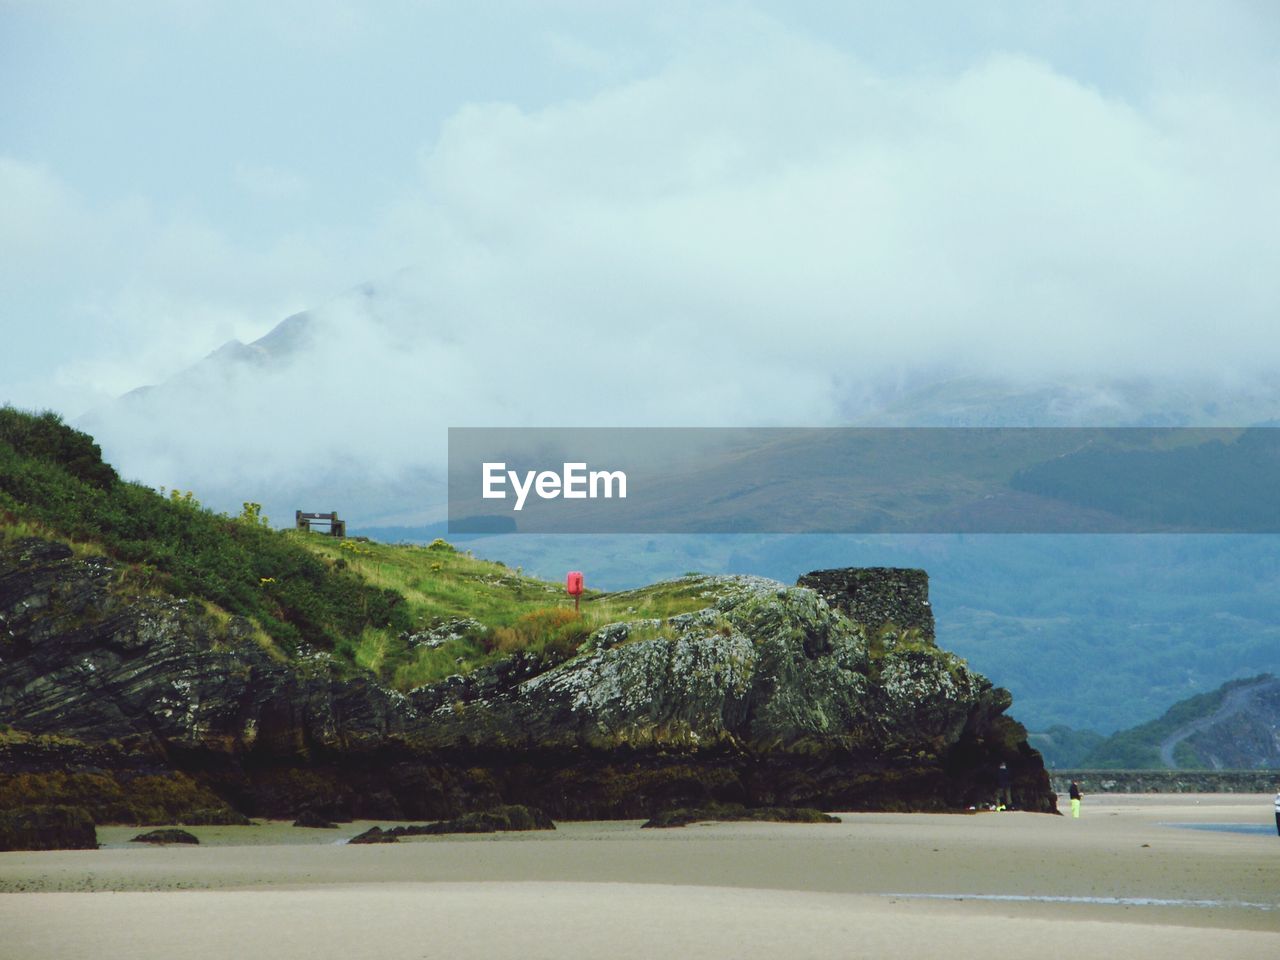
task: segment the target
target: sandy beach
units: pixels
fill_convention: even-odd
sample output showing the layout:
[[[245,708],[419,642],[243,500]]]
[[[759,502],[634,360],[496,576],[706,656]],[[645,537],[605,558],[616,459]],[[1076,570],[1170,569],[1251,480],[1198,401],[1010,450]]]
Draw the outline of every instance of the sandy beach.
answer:
[[[341,841],[370,825],[360,822],[325,832],[269,823],[251,827],[191,827],[202,845],[156,848],[129,843],[137,828],[100,827],[100,850],[0,854],[0,958],[269,956],[276,957],[949,957],[1031,956],[1056,951],[1126,951],[1129,956],[1280,956],[1280,838],[1261,829],[1272,823],[1269,795],[1163,795],[1087,797],[1082,819],[1019,813],[952,815],[843,814],[839,825],[701,824],[669,831],[640,830],[638,821],[561,823],[555,832],[412,839],[394,845],[346,846]],[[1232,824],[1251,833],[1179,825]]]

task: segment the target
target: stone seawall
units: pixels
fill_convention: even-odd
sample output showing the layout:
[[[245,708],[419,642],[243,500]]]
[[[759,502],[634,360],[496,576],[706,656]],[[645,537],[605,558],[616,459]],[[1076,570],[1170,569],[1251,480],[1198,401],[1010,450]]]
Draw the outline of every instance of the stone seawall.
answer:
[[[1072,779],[1077,780],[1085,793],[1264,793],[1275,791],[1280,780],[1280,770],[1200,771],[1177,770],[1049,770],[1052,789],[1061,797],[1065,797]]]

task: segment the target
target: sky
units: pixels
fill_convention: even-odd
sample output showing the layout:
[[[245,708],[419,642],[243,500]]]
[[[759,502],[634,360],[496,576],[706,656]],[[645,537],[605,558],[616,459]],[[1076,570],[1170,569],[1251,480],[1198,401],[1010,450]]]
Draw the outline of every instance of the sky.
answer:
[[[424,3],[0,0],[0,402],[96,417],[105,446],[130,477],[179,484],[286,455],[291,469],[334,450],[389,473],[414,467],[420,443],[439,451],[447,425],[549,423],[822,425],[852,418],[889,384],[954,371],[1041,381],[1138,376],[1254,382],[1276,369],[1280,198],[1280,8],[1271,2],[1024,3]],[[267,371],[205,374],[160,404],[113,414],[113,397],[171,378],[233,338],[248,343],[301,309],[317,318],[307,349]],[[174,434],[183,423],[201,440],[183,445]]]

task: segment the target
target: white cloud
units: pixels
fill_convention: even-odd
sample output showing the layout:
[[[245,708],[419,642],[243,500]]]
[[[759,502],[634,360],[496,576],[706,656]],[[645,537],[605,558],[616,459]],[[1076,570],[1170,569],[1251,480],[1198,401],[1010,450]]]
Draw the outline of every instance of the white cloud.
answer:
[[[0,207],[7,212],[0,220],[0,269],[7,285],[33,270],[48,270],[55,264],[57,251],[78,224],[80,213],[76,199],[60,180],[44,166],[0,155]]]
[[[55,238],[74,232],[93,239],[68,245],[72,264],[105,281],[97,310],[114,335],[61,367],[106,391],[163,365],[189,362],[231,334],[246,339],[293,309],[323,301],[335,280],[367,265],[377,293],[342,298],[317,311],[321,334],[313,346],[275,369],[238,368],[226,384],[206,370],[156,408],[141,407],[102,427],[125,471],[171,485],[272,483],[346,462],[385,482],[441,460],[445,426],[471,424],[826,424],[850,417],[881,387],[948,370],[1039,380],[1150,376],[1247,378],[1274,369],[1280,350],[1270,333],[1279,294],[1273,234],[1280,208],[1274,177],[1280,128],[1270,108],[1243,90],[1173,85],[1126,97],[1031,55],[994,53],[954,67],[891,71],[757,17],[728,30],[723,14],[682,37],[663,66],[590,95],[538,107],[476,102],[460,105],[420,156],[419,178],[367,226],[253,242],[187,218],[139,209],[85,209],[45,172],[18,169],[34,218]],[[297,195],[303,176],[243,162],[236,173],[245,189]]]
[[[161,381],[232,338],[251,339],[261,335],[285,315],[305,306],[318,289],[332,288],[334,264],[343,261],[330,236],[285,235],[263,244],[239,244],[206,224],[187,217],[160,214],[139,197],[94,209],[47,169],[15,159],[0,157],[0,204],[16,214],[0,222],[0,279],[9,350],[0,358],[0,401],[35,407],[51,406],[73,415],[140,385]]]
[[[462,273],[427,268],[445,288],[464,282],[476,295],[473,313],[501,298],[518,305],[522,323],[550,331],[568,316],[590,327],[602,362],[610,349],[635,346],[677,327],[682,333],[661,347],[669,359],[705,347],[702,363],[794,360],[798,371],[853,365],[871,371],[940,355],[955,364],[1049,376],[1087,369],[1102,373],[1191,373],[1207,367],[1259,367],[1278,359],[1250,337],[1268,320],[1278,299],[1267,234],[1280,209],[1260,158],[1273,156],[1274,121],[1254,132],[1233,124],[1234,152],[1205,153],[1203,135],[1223,123],[1223,103],[1144,112],[1025,57],[995,56],[957,75],[888,79],[820,46],[785,38],[725,56],[680,62],[651,78],[607,91],[590,100],[528,113],[503,104],[470,106],[456,114],[424,161],[427,262],[459,264]],[[784,409],[795,393],[761,398],[762,409]]]

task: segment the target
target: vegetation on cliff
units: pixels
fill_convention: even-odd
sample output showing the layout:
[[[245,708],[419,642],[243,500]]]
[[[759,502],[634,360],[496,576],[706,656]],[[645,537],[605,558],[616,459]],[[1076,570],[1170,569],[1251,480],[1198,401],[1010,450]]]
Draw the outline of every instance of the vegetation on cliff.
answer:
[[[581,617],[568,612],[562,587],[462,553],[441,540],[427,546],[396,546],[269,529],[247,503],[244,516],[233,518],[206,510],[189,494],[162,495],[142,485],[122,481],[90,437],[65,425],[55,413],[35,415],[0,407],[0,543],[30,536],[67,543],[77,556],[101,555],[120,563],[120,591],[199,599],[224,623],[228,616],[247,617],[262,644],[290,656],[310,648],[328,651],[396,689],[407,690],[523,651],[550,661],[564,659],[596,628],[619,617],[659,617],[690,610],[698,604],[688,590],[658,586],[605,598],[588,592]]]
[[[409,626],[400,596],[391,590],[379,589],[323,560],[261,524],[241,521],[202,509],[190,496],[165,497],[142,485],[123,481],[102,459],[98,446],[88,436],[66,426],[55,414],[32,415],[0,407],[0,528],[16,533],[49,531],[58,538],[78,543],[80,552],[101,552],[125,565],[123,576],[133,590],[153,589],[176,596],[202,598],[233,614],[251,617],[279,644],[292,651],[302,642],[328,650],[367,627]]]
[[[57,421],[4,410],[0,432],[0,717],[26,733],[75,738],[69,764],[42,747],[22,762],[21,804],[46,793],[69,800],[92,782],[57,780],[100,771],[99,745],[115,740],[120,754],[108,764],[114,784],[180,792],[188,808],[202,790],[251,815],[294,815],[306,806],[325,817],[443,818],[509,803],[534,804],[559,817],[646,816],[660,809],[721,803],[838,808],[955,809],[992,796],[998,763],[1008,762],[1019,806],[1052,810],[1047,778],[1020,725],[1004,715],[1012,698],[934,643],[926,574],[917,570],[819,571],[798,588],[758,577],[690,575],[625,593],[588,595],[574,612],[560,587],[469,556],[443,542],[401,547],[266,529],[251,510],[233,519],[118,479],[89,439]],[[147,781],[152,773],[189,775],[191,783]]]
[[[609,595],[587,591],[576,614],[562,584],[531,578],[498,562],[479,560],[439,539],[426,546],[381,544],[373,541],[336,540],[320,535],[290,535],[300,546],[335,566],[340,566],[376,588],[390,590],[403,598],[403,609],[412,629],[368,626],[338,647],[337,652],[376,675],[384,684],[403,692],[522,653],[550,665],[571,657],[595,630],[618,621],[648,620],[651,631],[662,632],[666,618],[706,605],[696,583],[674,581]]]

